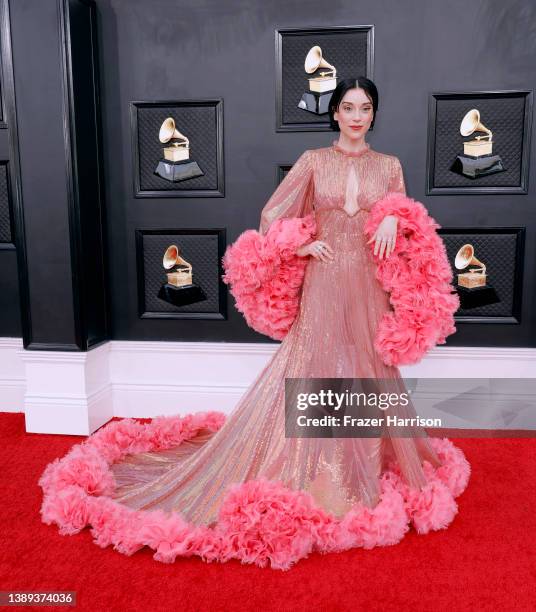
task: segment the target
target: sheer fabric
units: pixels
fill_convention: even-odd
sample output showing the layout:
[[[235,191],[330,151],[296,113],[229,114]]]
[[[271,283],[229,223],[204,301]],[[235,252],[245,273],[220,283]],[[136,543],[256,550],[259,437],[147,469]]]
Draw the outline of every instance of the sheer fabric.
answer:
[[[267,364],[247,390],[220,430],[214,434],[206,433],[175,449],[131,455],[113,466],[116,481],[115,500],[132,508],[175,510],[193,524],[211,525],[216,522],[219,507],[231,484],[263,477],[281,481],[290,488],[307,490],[324,509],[340,518],[358,501],[372,508],[379,502],[381,474],[391,460],[397,461],[408,484],[419,489],[426,484],[422,463],[425,459],[438,468],[440,462],[423,428],[415,427],[411,438],[394,436],[391,430],[380,438],[285,438],[285,378],[389,378],[401,392],[406,391],[398,369],[384,364],[374,350],[373,344],[376,328],[383,314],[390,309],[389,297],[376,279],[370,245],[366,245],[363,227],[372,205],[390,191],[406,192],[402,169],[397,157],[373,151],[369,146],[357,153],[348,153],[335,142],[332,146],[304,151],[262,209],[259,231],[265,234],[275,219],[315,214],[318,239],[327,242],[334,250],[333,262],[322,262],[310,257],[303,282],[299,313],[292,327]],[[392,407],[391,414],[403,417],[416,417],[413,405]]]

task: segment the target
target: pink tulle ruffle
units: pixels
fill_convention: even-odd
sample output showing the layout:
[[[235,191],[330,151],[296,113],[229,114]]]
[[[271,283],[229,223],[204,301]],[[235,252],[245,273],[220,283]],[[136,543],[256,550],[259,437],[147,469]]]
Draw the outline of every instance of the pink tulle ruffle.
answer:
[[[455,332],[454,315],[461,303],[451,284],[453,276],[443,241],[436,231],[440,226],[428,213],[424,205],[400,193],[392,192],[374,204],[365,226],[365,232],[369,238],[386,215],[394,215],[398,218],[396,246],[389,257],[381,259],[376,254],[375,259],[377,265],[376,276],[385,291],[389,292],[393,311],[384,314],[376,332],[375,348],[386,364],[396,366],[416,363],[435,345],[444,344],[447,336]]]
[[[128,454],[170,448],[196,436],[202,428],[216,432],[225,422],[225,414],[217,412],[201,412],[185,416],[159,417],[144,425],[130,418],[109,423],[80,444],[74,446],[63,458],[54,460],[45,469],[39,481],[44,492],[41,512],[43,523],[58,525],[61,534],[74,534],[89,526],[95,543],[102,547],[111,545],[122,554],[131,555],[146,545],[154,550],[154,559],[166,563],[174,562],[177,557],[198,556],[208,562],[234,559],[264,567],[286,570],[313,551],[324,553],[346,550],[355,547],[369,548],[395,544],[401,540],[412,524],[419,534],[446,528],[457,513],[456,497],[466,488],[470,473],[470,467],[462,451],[446,439],[430,438],[431,443],[443,464],[435,470],[427,461],[423,463],[428,483],[421,492],[405,485],[396,461],[381,476],[381,500],[373,510],[358,503],[341,520],[321,509],[308,492],[286,488],[281,482],[263,478],[231,485],[219,511],[218,522],[213,526],[197,526],[184,520],[178,512],[134,510],[115,502],[111,496],[116,487],[110,465]]]
[[[254,230],[246,230],[227,249],[222,260],[225,273],[222,278],[225,283],[229,284],[236,303],[237,310],[243,314],[249,326],[257,331],[277,340],[281,340],[285,337],[297,315],[299,304],[299,295],[308,258],[296,256],[296,251],[300,246],[310,241],[315,233],[316,226],[313,214],[300,218],[279,219],[274,222],[265,236]]]

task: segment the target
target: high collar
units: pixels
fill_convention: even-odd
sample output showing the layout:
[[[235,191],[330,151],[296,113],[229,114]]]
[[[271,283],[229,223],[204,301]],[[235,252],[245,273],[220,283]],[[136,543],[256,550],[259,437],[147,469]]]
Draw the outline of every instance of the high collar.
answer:
[[[365,142],[366,147],[357,152],[349,151],[339,146],[338,141],[333,141],[332,145],[333,149],[347,156],[352,157],[359,157],[371,151],[369,142]]]

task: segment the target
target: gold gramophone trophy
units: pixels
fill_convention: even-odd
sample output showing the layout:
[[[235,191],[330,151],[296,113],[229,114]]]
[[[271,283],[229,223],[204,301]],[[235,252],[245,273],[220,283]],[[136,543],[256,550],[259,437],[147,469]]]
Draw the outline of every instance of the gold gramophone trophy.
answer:
[[[311,48],[307,54],[304,64],[305,70],[309,75],[322,68],[327,68],[327,71],[322,71],[316,76],[309,78],[309,91],[303,94],[297,107],[319,115],[324,114],[328,112],[328,107],[333,91],[337,87],[336,68],[322,57],[322,49],[317,45]]]
[[[458,282],[457,290],[460,298],[460,306],[464,309],[469,309],[483,306],[499,302],[499,298],[494,288],[487,283],[486,266],[474,256],[474,247],[470,244],[464,244],[458,251],[456,255],[454,264],[457,270],[461,270],[469,268],[466,272],[457,274]],[[471,266],[476,266],[476,268],[470,268]]]
[[[464,153],[456,157],[450,169],[452,171],[472,179],[500,172],[505,171],[502,161],[499,155],[493,155],[492,148],[493,148],[492,133],[489,129],[480,122],[480,112],[475,108],[468,111],[463,118],[460,127],[460,132],[463,137],[470,136],[475,132],[482,132],[485,134],[476,136],[471,140],[463,142]]]
[[[163,300],[176,306],[182,306],[206,300],[207,296],[201,287],[194,283],[192,279],[192,265],[181,257],[179,247],[175,245],[170,245],[166,250],[163,257],[163,266],[166,271],[167,283],[164,283],[159,290],[158,297]]]
[[[172,182],[177,182],[204,175],[197,162],[189,159],[189,139],[176,128],[174,119],[168,116],[161,125],[159,132],[159,141],[170,145],[163,149],[164,158],[159,161],[154,173],[162,178]]]

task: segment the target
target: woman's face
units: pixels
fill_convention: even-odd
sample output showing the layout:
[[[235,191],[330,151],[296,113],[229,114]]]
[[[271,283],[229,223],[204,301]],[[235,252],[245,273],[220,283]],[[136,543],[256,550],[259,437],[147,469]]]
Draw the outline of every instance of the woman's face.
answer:
[[[352,88],[347,91],[340,103],[338,111],[334,112],[334,118],[338,123],[341,133],[351,140],[356,140],[363,139],[364,135],[369,129],[374,116],[372,103],[362,88]]]

